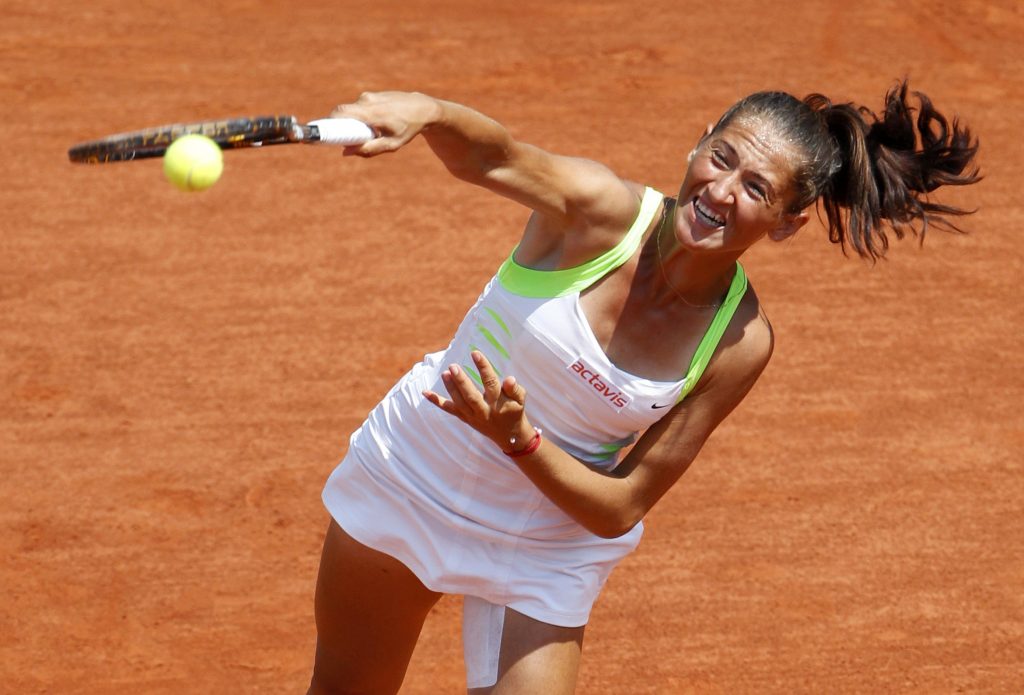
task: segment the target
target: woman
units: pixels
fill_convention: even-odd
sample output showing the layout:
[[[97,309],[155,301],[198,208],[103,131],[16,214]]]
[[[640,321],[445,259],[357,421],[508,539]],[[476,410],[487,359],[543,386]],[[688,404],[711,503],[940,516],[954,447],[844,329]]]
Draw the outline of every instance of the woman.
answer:
[[[316,594],[317,650],[310,693],[393,693],[399,688],[424,618],[442,593],[465,594],[463,632],[470,693],[572,693],[589,610],[613,566],[638,544],[643,516],[688,468],[708,436],[748,392],[771,357],[774,334],[737,259],[760,238],[786,239],[808,222],[810,207],[821,200],[832,240],[874,260],[887,248],[886,226],[898,236],[930,222],[955,228],[945,217],[965,212],[926,199],[937,186],[970,184],[980,178],[972,164],[978,145],[955,120],[950,125],[922,94],[915,121],[904,82],[887,95],[882,116],[816,95],[801,100],[774,91],[752,95],[733,106],[698,140],[676,200],[619,177],[596,162],[554,155],[513,140],[501,125],[468,108],[414,93],[367,94],[333,113],[373,125],[380,137],[345,153],[369,157],[398,149],[420,134],[454,175],[522,203],[533,210],[520,242],[478,299],[447,349],[427,356],[399,381],[353,435],[348,454],[325,486],[323,498],[333,518],[324,545]]]

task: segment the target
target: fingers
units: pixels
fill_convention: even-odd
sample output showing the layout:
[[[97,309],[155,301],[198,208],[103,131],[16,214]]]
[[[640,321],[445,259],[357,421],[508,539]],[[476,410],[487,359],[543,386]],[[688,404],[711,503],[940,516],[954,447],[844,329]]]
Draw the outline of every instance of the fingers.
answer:
[[[498,398],[501,385],[501,381],[498,376],[495,370],[487,358],[479,350],[475,350],[470,354],[478,370],[484,391],[483,397],[486,403],[493,404]]]
[[[343,117],[354,118],[361,120],[368,117],[373,107],[381,102],[381,95],[373,92],[362,92],[356,102],[341,104],[336,106],[329,116],[332,118],[339,118]]]
[[[426,390],[421,393],[428,401],[445,412],[462,420],[464,419],[452,400],[446,399],[432,391]]]
[[[344,156],[372,157],[396,151],[413,139],[425,126],[432,108],[436,109],[436,101],[423,95],[398,92],[364,92],[356,102],[338,105],[331,113],[332,118],[344,117],[357,119],[373,128],[379,136],[361,145],[344,148]]]
[[[490,408],[462,368],[458,364],[453,364],[441,374],[442,379],[456,408],[466,416],[470,416],[482,420],[486,420],[489,414]]]
[[[370,126],[378,136],[360,145],[347,146],[343,150],[343,156],[352,156],[371,157],[397,150],[405,144],[412,136],[404,137],[400,136],[405,129],[390,111],[382,96],[374,93],[363,93],[355,103],[337,105],[330,114],[330,118],[350,118],[358,120]]]
[[[517,417],[523,415],[525,408],[526,390],[512,375],[502,381],[500,394],[494,405],[495,410],[507,417]]]
[[[385,137],[380,137],[369,141],[361,145],[344,147],[343,152],[343,156],[360,156],[366,158],[372,157],[393,152],[399,149],[405,142],[395,138]]]
[[[502,382],[501,391],[504,397],[521,405],[525,405],[526,392],[524,387],[516,380],[514,376],[509,376]]]
[[[488,359],[479,351],[473,350],[470,356],[479,373],[478,381],[483,387],[483,394],[466,371],[471,368],[453,364],[441,372],[440,377],[449,394],[447,399],[432,391],[423,391],[423,396],[435,406],[459,419],[503,445],[508,441],[508,432],[521,430],[525,416],[526,389],[512,376],[501,379]]]

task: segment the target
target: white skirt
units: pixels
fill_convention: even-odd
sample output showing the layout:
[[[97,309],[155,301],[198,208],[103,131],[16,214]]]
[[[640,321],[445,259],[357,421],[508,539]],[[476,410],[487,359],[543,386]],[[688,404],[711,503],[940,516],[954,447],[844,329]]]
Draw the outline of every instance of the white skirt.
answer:
[[[620,538],[604,539],[583,530],[568,537],[545,539],[495,532],[494,527],[477,526],[473,519],[438,506],[412,488],[404,488],[394,479],[392,466],[369,460],[355,447],[351,447],[347,456],[329,477],[321,498],[333,518],[352,537],[367,546],[395,557],[413,571],[426,587],[437,592],[477,597],[497,606],[507,606],[531,618],[557,626],[576,627],[586,624],[594,603],[614,565],[638,545],[642,531],[641,523]],[[539,504],[554,506],[535,487]]]

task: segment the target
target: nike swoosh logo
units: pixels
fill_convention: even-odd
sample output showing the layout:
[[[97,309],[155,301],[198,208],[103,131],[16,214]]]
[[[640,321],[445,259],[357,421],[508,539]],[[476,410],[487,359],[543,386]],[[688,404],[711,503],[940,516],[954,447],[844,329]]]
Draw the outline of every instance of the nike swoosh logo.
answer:
[[[656,404],[652,404],[651,408],[653,409],[657,409],[669,407],[672,403],[668,404],[660,405]]]

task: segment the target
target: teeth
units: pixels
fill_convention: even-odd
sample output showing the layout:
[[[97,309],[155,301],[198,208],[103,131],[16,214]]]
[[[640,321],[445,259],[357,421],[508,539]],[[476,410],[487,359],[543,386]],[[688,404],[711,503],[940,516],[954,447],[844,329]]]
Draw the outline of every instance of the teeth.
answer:
[[[700,203],[699,199],[694,199],[694,206],[695,210],[704,221],[711,226],[722,226],[725,224],[725,220],[717,216]]]

